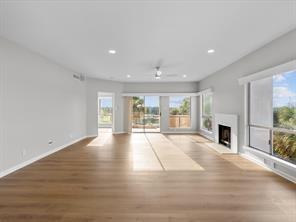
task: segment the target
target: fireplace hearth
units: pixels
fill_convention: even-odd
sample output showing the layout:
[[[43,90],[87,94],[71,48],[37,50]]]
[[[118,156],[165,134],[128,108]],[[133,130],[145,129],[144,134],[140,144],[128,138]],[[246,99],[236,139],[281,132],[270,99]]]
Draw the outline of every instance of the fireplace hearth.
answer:
[[[231,127],[226,126],[222,125],[219,124],[219,144],[221,144],[229,148],[231,148]]]

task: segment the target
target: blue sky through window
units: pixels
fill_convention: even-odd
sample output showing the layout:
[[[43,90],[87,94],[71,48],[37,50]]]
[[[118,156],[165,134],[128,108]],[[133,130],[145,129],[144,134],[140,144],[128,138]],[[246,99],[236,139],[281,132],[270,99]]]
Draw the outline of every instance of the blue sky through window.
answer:
[[[275,107],[290,106],[296,106],[296,70],[288,72],[281,74],[275,75],[273,78],[273,106]]]
[[[112,98],[100,98],[101,103],[101,107],[112,107]]]
[[[182,103],[182,101],[187,97],[185,96],[171,96],[170,99],[170,103],[169,107],[172,108],[179,107]]]
[[[145,106],[148,107],[158,107],[159,105],[159,96],[145,96]]]

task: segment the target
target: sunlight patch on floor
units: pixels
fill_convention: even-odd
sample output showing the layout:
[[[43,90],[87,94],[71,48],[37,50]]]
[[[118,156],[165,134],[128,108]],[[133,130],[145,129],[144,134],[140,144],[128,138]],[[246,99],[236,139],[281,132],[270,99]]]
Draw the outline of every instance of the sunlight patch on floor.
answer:
[[[222,145],[212,142],[208,142],[204,144],[206,145],[220,154],[235,154],[231,151],[232,150]]]
[[[87,146],[88,147],[92,146],[96,146],[101,147],[105,145],[107,141],[111,138],[112,134],[112,129],[110,128],[99,128],[98,133],[98,137],[97,137],[90,142]]]
[[[133,170],[136,171],[163,171],[163,169],[157,158],[154,153],[152,149],[148,146],[140,146],[142,147],[137,147],[133,149]]]
[[[133,170],[136,171],[163,171],[163,169],[160,163],[147,140],[144,134],[140,133],[142,134],[132,134],[131,137],[131,142],[130,140],[132,151],[132,158]]]
[[[204,170],[200,165],[193,160],[174,144],[162,134],[146,134],[146,136],[149,141],[162,165],[166,171],[197,171]]]

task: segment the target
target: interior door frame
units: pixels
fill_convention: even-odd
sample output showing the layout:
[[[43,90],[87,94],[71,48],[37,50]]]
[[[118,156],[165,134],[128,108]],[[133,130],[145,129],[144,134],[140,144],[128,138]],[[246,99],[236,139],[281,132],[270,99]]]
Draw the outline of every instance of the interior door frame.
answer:
[[[99,116],[99,98],[104,96],[105,95],[107,97],[111,97],[112,99],[112,122],[111,129],[113,134],[115,127],[115,120],[116,122],[115,113],[115,93],[113,92],[105,92],[99,91],[97,94],[97,122],[98,126],[97,124],[97,129],[99,129],[99,123],[98,125],[99,119],[98,120]]]

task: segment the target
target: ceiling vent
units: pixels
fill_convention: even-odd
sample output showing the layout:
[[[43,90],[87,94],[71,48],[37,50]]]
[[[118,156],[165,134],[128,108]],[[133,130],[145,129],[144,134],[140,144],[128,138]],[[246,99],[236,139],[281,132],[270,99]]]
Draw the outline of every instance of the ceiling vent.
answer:
[[[84,81],[85,80],[85,76],[82,74],[73,74],[73,78],[77,79],[81,81]]]

